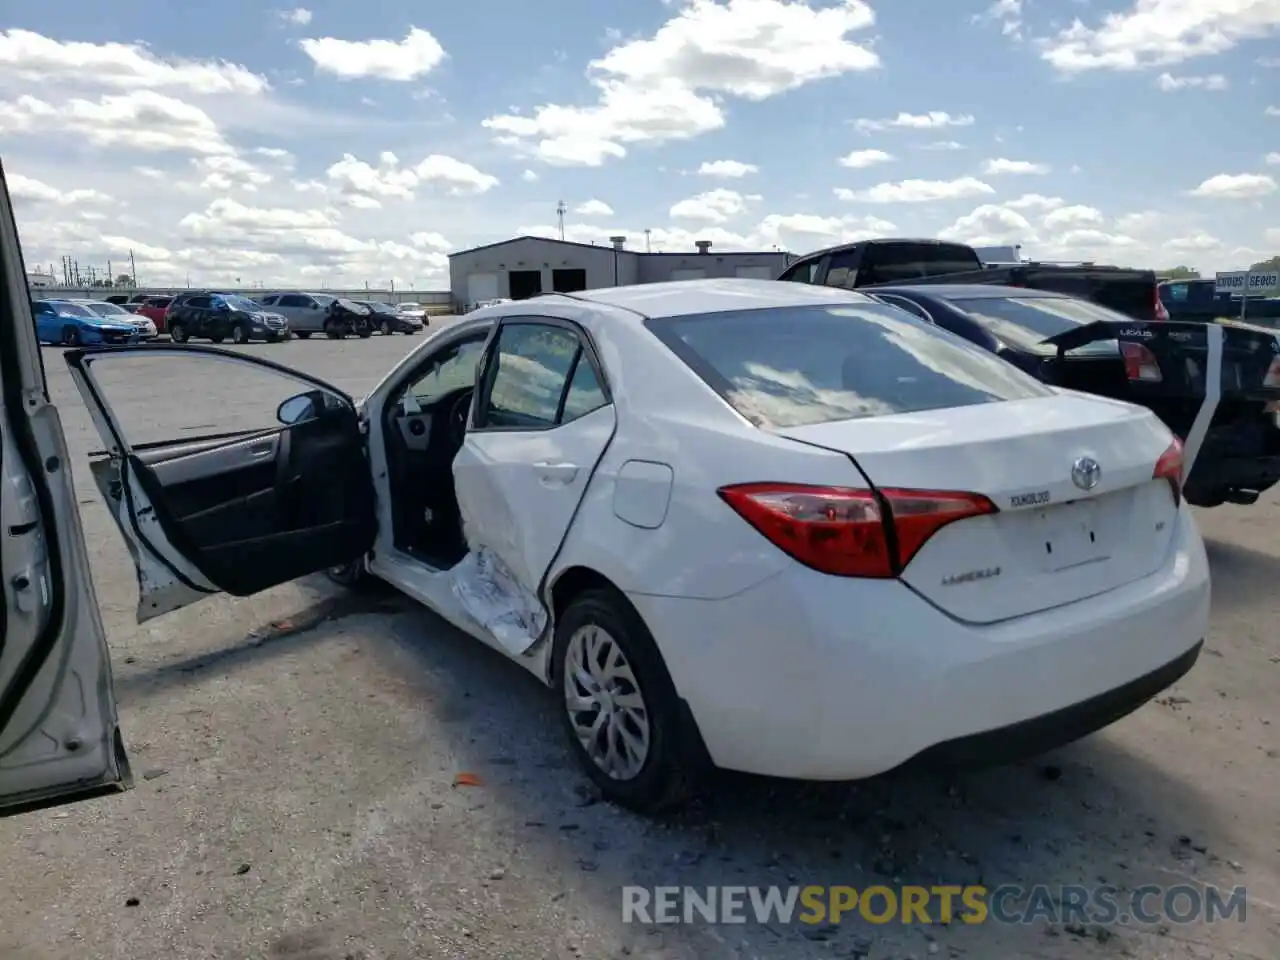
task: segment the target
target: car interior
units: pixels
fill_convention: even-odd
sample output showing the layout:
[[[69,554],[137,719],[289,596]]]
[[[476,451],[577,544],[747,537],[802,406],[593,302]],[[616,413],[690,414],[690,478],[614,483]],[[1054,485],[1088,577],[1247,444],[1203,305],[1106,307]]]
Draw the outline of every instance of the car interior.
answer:
[[[156,520],[167,539],[220,589],[234,596],[247,596],[279,582],[305,575],[320,566],[338,566],[371,549],[377,528],[374,495],[357,416],[350,404],[317,390],[306,394],[314,413],[274,429],[135,446],[130,455],[131,469],[153,507]],[[132,495],[116,481],[105,494],[112,498]]]
[[[386,406],[384,431],[390,487],[397,492],[391,505],[396,548],[438,569],[449,569],[462,559],[467,551],[453,477],[453,461],[464,442],[477,368],[489,333],[484,329],[462,339],[428,359],[421,370],[408,377],[400,396],[391,398]]]

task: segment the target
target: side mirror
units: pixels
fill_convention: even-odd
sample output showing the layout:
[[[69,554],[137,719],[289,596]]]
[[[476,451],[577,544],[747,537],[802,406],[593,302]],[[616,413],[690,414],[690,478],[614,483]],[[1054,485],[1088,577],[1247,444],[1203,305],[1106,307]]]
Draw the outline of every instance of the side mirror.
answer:
[[[315,402],[316,392],[309,392],[294,396],[282,402],[278,408],[277,413],[277,420],[285,425],[293,425],[316,417],[318,413]]]

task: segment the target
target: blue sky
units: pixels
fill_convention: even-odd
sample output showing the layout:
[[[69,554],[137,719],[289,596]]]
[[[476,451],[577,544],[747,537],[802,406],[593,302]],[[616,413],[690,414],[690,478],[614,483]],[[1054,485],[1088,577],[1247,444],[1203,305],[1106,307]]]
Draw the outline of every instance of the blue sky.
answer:
[[[719,249],[780,247],[798,253],[862,235],[926,235],[993,244],[1020,242],[1028,256],[1232,270],[1280,251],[1280,0],[868,0],[631,0],[561,0],[538,7],[497,0],[444,5],[320,3],[273,9],[236,0],[186,10],[148,0],[76,10],[0,0],[0,142],[30,269],[72,256],[101,270],[135,256],[142,282],[355,283],[443,286],[448,252],[526,232],[555,234],[557,201],[567,203],[566,236],[592,242],[620,232],[635,246],[677,251],[707,238]]]

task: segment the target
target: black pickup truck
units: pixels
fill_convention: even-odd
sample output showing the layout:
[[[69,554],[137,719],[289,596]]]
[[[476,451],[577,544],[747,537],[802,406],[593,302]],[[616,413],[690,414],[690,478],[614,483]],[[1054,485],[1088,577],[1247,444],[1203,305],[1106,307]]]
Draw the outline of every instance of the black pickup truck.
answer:
[[[986,266],[973,248],[963,244],[927,239],[876,239],[845,244],[808,254],[790,265],[777,279],[853,289],[899,284],[983,284],[1046,290],[1070,295],[1103,305],[1142,322],[1170,319],[1158,293],[1155,271],[1081,263],[1077,264],[1031,262]]]

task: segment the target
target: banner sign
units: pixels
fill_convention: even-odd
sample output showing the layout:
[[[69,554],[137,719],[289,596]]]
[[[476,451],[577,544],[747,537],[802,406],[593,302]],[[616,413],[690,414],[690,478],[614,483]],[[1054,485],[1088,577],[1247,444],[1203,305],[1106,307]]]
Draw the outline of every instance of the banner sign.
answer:
[[[1270,271],[1250,272],[1246,271],[1217,272],[1215,279],[1215,292],[1249,296],[1273,296],[1280,295],[1280,272]]]

